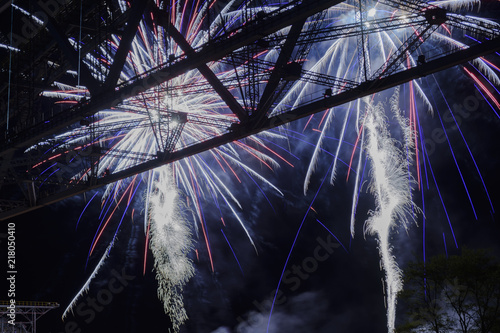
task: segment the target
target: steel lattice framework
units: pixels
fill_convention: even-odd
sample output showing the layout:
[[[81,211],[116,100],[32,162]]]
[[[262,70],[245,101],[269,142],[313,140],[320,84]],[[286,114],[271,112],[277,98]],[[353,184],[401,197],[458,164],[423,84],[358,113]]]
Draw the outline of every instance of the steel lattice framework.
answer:
[[[109,4],[85,0],[80,8],[80,1],[70,1],[60,8],[45,8],[38,3],[18,1],[34,12],[45,13],[44,26],[31,30],[29,38],[19,38],[16,48],[19,54],[9,80],[11,86],[4,84],[0,90],[3,103],[1,119],[6,135],[0,139],[0,171],[2,194],[0,198],[0,219],[5,219],[61,200],[260,132],[396,86],[500,50],[500,31],[497,25],[451,12],[416,0],[384,0],[379,3],[401,10],[389,18],[367,20],[363,12],[364,0],[359,1],[360,14],[356,22],[341,26],[322,27],[314,22],[319,22],[327,9],[343,4],[342,0],[289,1],[267,12],[247,9],[245,23],[215,36],[201,46],[193,47],[182,33],[170,22],[169,13],[151,1],[134,0],[127,11],[123,12]],[[157,154],[126,154],[135,161],[129,169],[98,174],[96,166],[103,154],[121,155],[120,150],[104,151],[92,144],[92,139],[109,130],[106,126],[88,126],[89,140],[87,145],[56,150],[48,157],[36,150],[25,151],[42,140],[57,145],[54,135],[75,124],[88,125],[99,111],[111,108],[134,107],[125,103],[128,98],[140,95],[143,100],[153,99],[160,91],[174,96],[178,94],[198,94],[214,90],[235,117],[200,116],[177,110],[155,110],[167,127],[158,126],[163,146]],[[184,53],[123,83],[119,79],[141,19],[149,14],[156,19],[155,23],[164,28]],[[359,61],[363,68],[360,82],[340,78],[303,69],[301,60],[313,44],[356,36],[358,40]],[[424,59],[414,67],[401,66],[443,23],[483,37],[483,41]],[[67,71],[79,69],[82,84],[90,94],[75,105],[60,112],[49,112],[36,103],[39,94],[53,82],[63,77]],[[366,35],[405,28],[411,25],[415,29],[380,68],[370,68]],[[37,166],[49,160],[57,163],[69,154],[77,155],[92,166],[87,179],[82,181],[56,176],[38,180]],[[310,82],[326,92],[323,97],[293,108],[275,109],[276,101],[297,81]],[[83,62],[81,54],[98,56],[99,46],[113,34],[121,36],[113,59],[99,78],[93,76]],[[177,144],[185,124],[190,123],[218,127],[223,133],[200,142],[190,142],[181,146]],[[233,78],[221,79],[206,64],[217,60],[228,65],[243,64],[252,78],[245,81]],[[185,86],[162,84],[196,68],[205,80]],[[262,46],[280,51],[275,62],[264,61],[254,56]],[[239,87],[247,97],[242,105],[231,91]],[[85,23],[86,35],[80,38],[82,27],[74,24],[78,20]],[[76,49],[69,41],[81,39],[83,47]],[[137,125],[131,121],[121,123],[123,130]],[[289,26],[288,34],[276,33]]]
[[[36,333],[36,324],[38,319],[49,311],[58,307],[59,307],[59,304],[54,302],[16,301],[16,318],[15,325],[11,325],[4,319],[8,319],[7,314],[10,314],[8,307],[10,303],[6,301],[0,301],[0,322],[1,332],[23,332]]]

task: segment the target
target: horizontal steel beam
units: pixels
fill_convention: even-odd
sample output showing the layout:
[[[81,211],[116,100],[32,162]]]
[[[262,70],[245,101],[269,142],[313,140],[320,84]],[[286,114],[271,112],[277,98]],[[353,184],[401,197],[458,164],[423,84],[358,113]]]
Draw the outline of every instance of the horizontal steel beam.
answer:
[[[247,113],[245,111],[228,89],[224,86],[215,73],[210,69],[206,63],[202,63],[197,67],[198,71],[202,74],[205,79],[225,103],[233,113],[237,116],[240,121],[246,121],[248,117]],[[195,53],[195,52],[189,43],[170,21],[166,21],[166,26],[167,30],[170,35],[188,57]]]
[[[319,100],[271,117],[253,127],[251,123],[240,124],[230,132],[197,144],[193,145],[124,170],[98,179],[96,184],[72,188],[44,198],[40,198],[34,207],[20,207],[0,213],[0,220],[4,220],[62,200],[67,198],[129,177],[176,161],[249,136],[265,130],[271,129],[348,102],[394,87],[412,80],[444,70],[488,54],[500,51],[500,37],[486,42],[472,46],[466,49],[457,51],[453,53],[427,62],[418,66],[376,80],[372,80],[361,83],[358,87],[342,92],[336,95]]]
[[[80,105],[54,117],[48,121],[34,126],[20,133],[16,133],[0,143],[0,156],[10,151],[32,145],[47,136],[57,133],[66,127],[75,123],[104,109],[117,105],[122,101],[172,79],[204,64],[221,59],[230,53],[261,38],[342,2],[344,0],[311,0],[307,1],[294,1],[283,7],[260,18],[247,22],[240,27],[212,40],[192,55],[184,58],[173,64],[163,66],[152,71],[119,90],[110,89],[92,97],[91,101]]]
[[[282,74],[283,68],[288,62],[296,45],[297,40],[299,37],[305,23],[305,19],[292,25],[287,35],[287,38],[282,47],[271,74],[260,98],[257,108],[257,116],[261,119],[265,116],[272,105],[273,100],[272,97],[276,90],[282,78]]]
[[[132,44],[137,32],[139,24],[142,18],[143,14],[147,7],[151,2],[151,0],[137,0],[134,1],[130,10],[129,9],[130,14],[127,21],[127,25],[122,35],[118,48],[116,52],[107,78],[104,84],[105,87],[114,89],[122,71]]]

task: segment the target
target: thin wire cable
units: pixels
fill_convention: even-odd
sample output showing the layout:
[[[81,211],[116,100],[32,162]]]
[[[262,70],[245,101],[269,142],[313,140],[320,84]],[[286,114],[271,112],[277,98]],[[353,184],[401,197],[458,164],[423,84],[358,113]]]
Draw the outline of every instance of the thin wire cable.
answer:
[[[80,20],[79,31],[78,50],[78,86],[80,86],[80,80],[81,62],[81,50],[82,30],[82,16],[83,0],[80,0]]]
[[[13,37],[13,26],[14,0],[12,0],[11,3],[11,19],[10,36],[9,61],[9,65],[8,84],[7,105],[7,109],[6,130],[6,135],[7,137],[9,132],[10,110],[10,105],[11,85],[12,63],[12,59]]]

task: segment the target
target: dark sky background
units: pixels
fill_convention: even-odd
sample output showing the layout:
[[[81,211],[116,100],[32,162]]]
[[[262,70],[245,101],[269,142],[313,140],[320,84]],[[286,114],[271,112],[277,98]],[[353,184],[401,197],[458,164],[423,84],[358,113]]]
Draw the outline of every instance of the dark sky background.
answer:
[[[58,302],[61,306],[42,317],[38,323],[38,332],[168,332],[170,321],[156,295],[157,284],[150,251],[145,276],[142,271],[145,240],[142,223],[141,196],[137,194],[135,218],[126,217],[109,257],[88,291],[79,301],[86,314],[70,316],[63,323],[61,315],[91,273],[107,245],[105,240],[86,265],[88,251],[99,222],[99,202],[93,202],[76,229],[76,223],[91,193],[85,197],[76,197],[13,219],[16,224],[17,250],[17,300],[46,301]],[[258,249],[258,256],[235,219],[225,214],[227,226],[224,230],[241,265],[241,271],[220,230],[221,224],[214,206],[206,205],[207,219],[215,268],[212,273],[201,234],[194,247],[199,251],[199,260],[191,253],[197,273],[185,287],[185,306],[190,319],[182,329],[183,333],[265,332],[272,299],[290,248],[305,214],[334,158],[322,152],[307,195],[303,195],[303,182],[312,151],[311,145],[290,137],[289,142],[292,151],[300,160],[287,155],[294,167],[284,165],[273,173],[263,173],[284,192],[284,197],[278,196],[269,188],[262,188],[272,203],[272,208],[252,181],[248,179],[234,189],[244,207],[240,214],[250,231]],[[346,167],[341,165],[335,186],[325,183],[304,223],[287,266],[290,271],[295,267],[311,264],[318,246],[330,236],[319,220],[343,243],[308,273],[290,273],[288,283],[281,283],[280,304],[275,306],[269,332],[387,332],[382,280],[376,240],[373,236],[363,236],[363,224],[370,209],[375,209],[373,199],[364,186],[357,212],[356,236],[350,240],[349,224],[354,177],[345,182]],[[452,234],[429,170],[429,189],[424,189],[426,213],[426,255],[457,254],[462,247],[491,248],[495,255],[500,256],[498,214],[492,212],[473,163],[458,131],[447,118],[442,118],[479,219],[475,219],[447,142],[436,143],[430,157],[434,174],[453,227],[459,249],[455,247]],[[462,113],[460,127],[479,166],[496,212],[500,211],[499,166],[500,120],[486,102],[479,101],[478,106],[465,117]],[[398,263],[403,267],[409,260],[422,259],[423,247],[423,217],[421,213],[406,233],[402,227],[395,228],[392,242]],[[475,95],[471,81],[464,78],[463,71],[454,68],[435,76],[450,106],[463,105]],[[126,286],[98,311],[89,311],[89,300],[110,291],[109,283],[124,272],[127,277]],[[419,113],[425,137],[431,138],[433,131],[441,127],[438,114],[430,115],[420,104]],[[437,109],[444,117],[446,105],[432,77],[423,78],[423,89],[435,98]],[[345,108],[340,107],[330,131],[332,139],[338,137]],[[338,142],[328,138],[323,148],[333,154]],[[118,217],[103,238],[109,241],[119,221]],[[309,130],[305,141],[316,143],[317,133]],[[414,190],[415,204],[422,209],[421,192]],[[350,158],[351,149],[345,146],[341,158]],[[304,123],[294,123],[289,129],[301,131]],[[322,114],[316,116],[309,128],[316,127]],[[499,64],[498,55],[488,58]],[[355,138],[351,134],[346,141],[353,142]],[[398,313],[398,318],[404,318],[404,313]]]
[[[85,203],[84,197],[77,197],[14,219],[17,230],[18,300],[56,301],[62,306],[48,313],[38,323],[38,332],[78,332],[101,332],[116,331],[125,332],[160,331],[168,332],[169,322],[156,295],[156,281],[150,252],[146,275],[142,274],[144,239],[141,216],[127,217],[106,263],[82,299],[84,315],[71,316],[63,323],[60,318],[64,309],[85,282],[101,255],[93,256],[85,270],[86,256],[98,223],[99,203],[92,204],[76,230],[76,223]],[[302,194],[303,181],[312,150],[309,145],[296,139],[290,139],[291,150],[301,159],[293,162],[294,168],[284,165],[273,174],[266,174],[285,193],[284,197],[274,195],[272,190],[263,188],[273,206],[273,210],[252,181],[245,181],[242,189],[235,188],[244,207],[241,215],[249,228],[259,251],[257,255],[236,221],[227,215],[225,232],[241,264],[242,273],[222,235],[218,216],[208,217],[215,272],[211,272],[207,254],[201,237],[195,245],[201,255],[199,262],[192,253],[197,274],[185,287],[185,304],[190,319],[181,332],[265,332],[271,302],[289,250],[299,226],[332,160],[328,154],[322,153],[307,195]],[[287,283],[281,283],[280,305],[275,306],[269,332],[383,332],[387,331],[382,285],[383,273],[380,269],[377,245],[374,236],[363,237],[363,223],[369,210],[374,208],[370,193],[362,192],[357,214],[356,237],[351,240],[349,236],[349,217],[354,178],[345,183],[345,168],[341,167],[335,186],[325,183],[305,221],[287,268],[310,264],[320,239],[326,240],[329,234],[316,220],[322,221],[346,248],[338,247],[323,261],[318,263],[307,276],[291,272]],[[499,227],[497,215],[492,213],[473,164],[457,131],[450,130],[450,139],[477,211],[478,221],[474,217],[447,143],[436,144],[435,152],[430,156],[433,169],[454,230],[459,247],[489,247],[498,254]],[[485,102],[480,102],[478,109],[462,122],[461,128],[481,170],[496,210],[500,209],[498,164],[499,120]],[[426,246],[428,255],[445,253],[444,236],[449,255],[458,253],[434,185],[429,179],[430,188],[424,190],[426,209]],[[418,215],[416,224],[410,225],[408,234],[399,227],[393,238],[394,252],[400,265],[415,258],[422,259],[422,215]],[[126,272],[128,285],[92,317],[89,311],[87,297],[95,298],[101,290],[109,290],[108,284],[115,276],[113,272]],[[473,96],[471,83],[463,83],[445,94],[451,103],[462,103],[466,96]],[[437,114],[431,116],[421,107],[420,118],[426,135],[439,126]],[[436,76],[444,88],[462,74],[455,69]],[[335,152],[336,140],[327,140],[324,149]],[[414,191],[416,205],[422,207],[420,192]],[[338,126],[334,124],[331,129],[332,137],[337,137]],[[344,159],[350,155],[350,148],[341,153]],[[140,198],[136,202],[136,212],[140,211],[141,202]],[[302,128],[303,124],[293,124],[292,129]],[[310,136],[307,141],[314,143],[316,137]],[[106,243],[96,252],[103,253]],[[339,108],[337,112],[342,115],[345,109]]]

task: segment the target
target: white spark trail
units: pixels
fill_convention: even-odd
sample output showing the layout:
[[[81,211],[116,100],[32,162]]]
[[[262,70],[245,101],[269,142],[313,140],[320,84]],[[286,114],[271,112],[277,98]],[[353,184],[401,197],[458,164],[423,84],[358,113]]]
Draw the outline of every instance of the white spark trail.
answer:
[[[361,134],[360,144],[359,155],[356,173],[355,184],[353,194],[352,205],[351,210],[350,227],[351,237],[354,237],[355,231],[355,221],[356,209],[358,201],[358,197],[359,189],[362,184],[360,184],[360,177],[362,161],[363,152],[364,144],[364,130]]]
[[[196,233],[202,229],[213,270],[207,232],[203,227],[206,221],[202,213],[204,204],[213,201],[217,206],[222,200],[246,234],[257,253],[257,248],[251,237],[251,231],[246,227],[238,214],[243,207],[237,199],[227,177],[222,176],[227,166],[239,182],[238,173],[244,170],[253,181],[266,185],[283,197],[282,192],[257,170],[251,161],[256,160],[274,170],[280,166],[276,159],[282,157],[264,145],[264,137],[275,139],[284,138],[283,134],[261,133],[250,138],[216,148],[202,155],[192,156],[138,176],[148,182],[146,191],[144,229],[148,233],[158,284],[158,295],[177,332],[188,317],[182,301],[182,289],[195,272],[188,256],[192,244],[191,232]],[[148,160],[164,149],[166,139],[176,127],[171,115],[181,112],[191,115],[198,115],[215,120],[233,120],[234,116],[215,91],[196,92],[196,86],[205,80],[198,70],[191,70],[169,81],[124,101],[112,109],[102,110],[95,116],[89,127],[78,127],[57,137],[55,141],[64,143],[58,147],[72,149],[78,146],[86,146],[92,141],[106,152],[99,159],[97,174],[114,173],[130,168],[143,160]],[[138,31],[121,73],[119,83],[130,80],[138,75],[167,62],[170,56],[179,57],[184,53],[161,26],[151,27],[146,18],[139,23]],[[209,30],[205,31],[206,14],[211,4],[206,2],[188,18],[181,13],[186,13],[187,3],[177,2],[170,9],[175,11],[172,22],[193,48],[199,47],[220,31],[223,23],[229,29],[241,23],[241,12],[233,9],[236,0],[232,0],[225,4],[216,17],[211,19]],[[194,121],[188,121],[182,128],[182,132],[174,147],[168,148],[174,150],[226,133],[226,128],[208,125]],[[87,89],[62,83],[54,83],[60,91],[44,91],[43,96],[61,99],[65,102],[79,100],[90,96]],[[207,65],[221,80],[241,78],[246,67],[241,65],[230,68],[222,62],[212,62]],[[90,53],[84,56],[84,62],[93,77],[100,81],[104,80],[109,72],[103,60]],[[103,58],[111,62],[120,42],[119,36],[113,36],[95,49]],[[129,182],[125,180],[107,186],[102,198],[120,202]],[[77,299],[87,288],[104,262],[107,251],[85,285],[70,306],[74,306]],[[86,180],[88,171],[83,170],[72,176],[74,180]],[[92,137],[89,128],[100,130],[98,138]],[[129,5],[123,1],[119,1],[121,10],[128,9]],[[191,227],[187,226],[186,214],[192,214]],[[236,99],[245,99],[237,91],[233,91]],[[77,41],[69,40],[72,46],[77,50]],[[221,168],[214,168],[214,161],[218,162]],[[267,58],[265,53],[258,57]]]
[[[62,320],[64,320],[70,312],[73,313],[73,308],[77,305],[77,301],[82,297],[84,293],[88,291],[91,282],[97,275],[101,268],[104,264],[107,257],[114,243],[114,238],[113,241],[109,244],[99,262],[94,269],[92,273],[80,290],[72,300],[63,313]]]
[[[311,158],[311,162],[309,165],[305,178],[303,191],[305,196],[306,195],[311,176],[315,169],[317,162],[319,154],[321,150],[323,140],[326,134],[326,130],[329,126],[334,114],[334,109],[332,108],[325,112],[329,112],[325,121],[324,128],[321,132],[320,136],[317,141],[313,155]]]
[[[376,210],[371,212],[369,217],[365,224],[365,234],[376,235],[383,268],[385,272],[387,311],[387,326],[389,332],[393,332],[396,312],[397,293],[402,289],[401,272],[393,255],[390,240],[391,232],[399,225],[407,226],[413,204],[411,198],[411,187],[414,182],[408,180],[406,155],[396,145],[397,141],[392,138],[387,128],[387,120],[384,114],[383,104],[379,103],[376,107],[369,106],[365,122],[365,129],[367,133],[367,143],[366,147],[367,155],[371,163],[371,182],[369,188],[376,201]],[[403,131],[409,130],[403,127]]]
[[[331,174],[330,179],[330,185],[334,185],[335,180],[336,176],[337,164],[339,158],[337,157],[339,156],[342,145],[343,144],[347,126],[347,124],[349,117],[351,106],[352,103],[350,102],[347,107],[347,111],[345,113],[344,120],[336,152],[335,151],[334,163]]]
[[[191,232],[185,219],[179,211],[178,189],[174,186],[172,181],[173,177],[170,165],[155,170],[156,181],[153,186],[152,190],[148,195],[150,224],[151,222],[150,237],[150,248],[154,255],[154,264],[158,286],[158,296],[163,303],[164,309],[171,319],[174,331],[178,332],[181,326],[188,318],[183,301],[182,292],[186,282],[195,274],[192,262],[188,255],[192,247]]]
[[[470,61],[475,64],[482,73],[491,81],[496,85],[500,85],[500,79],[496,73],[488,66],[482,58],[477,58]],[[462,49],[468,48],[467,44],[462,43],[442,34],[434,34],[433,37],[443,42],[450,44],[451,46],[458,47]]]

